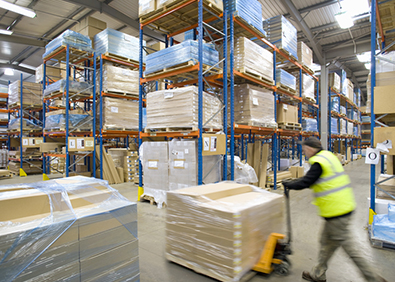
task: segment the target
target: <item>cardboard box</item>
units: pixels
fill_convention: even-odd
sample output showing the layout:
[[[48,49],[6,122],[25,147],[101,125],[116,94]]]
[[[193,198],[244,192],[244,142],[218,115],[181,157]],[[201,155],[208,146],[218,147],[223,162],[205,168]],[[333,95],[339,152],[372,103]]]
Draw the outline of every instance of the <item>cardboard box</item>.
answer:
[[[44,153],[47,152],[61,152],[61,148],[66,145],[64,143],[52,142],[44,142],[39,144],[40,146],[40,152]]]
[[[22,146],[25,148],[40,148],[40,144],[43,143],[43,138],[41,137],[22,137]]]
[[[300,178],[304,176],[304,167],[299,167],[298,166],[297,171],[298,178]]]
[[[203,156],[214,155],[224,155],[226,152],[226,135],[224,134],[202,134],[203,144],[203,150],[202,154]]]
[[[90,26],[98,29],[103,30],[107,28],[107,23],[93,17],[86,17],[77,24],[77,25],[72,29],[78,32],[80,32],[80,31],[88,26]]]
[[[139,17],[149,13],[155,10],[156,8],[156,0],[139,0]]]
[[[289,169],[292,175],[292,178],[298,178],[298,167],[296,166],[291,166]]]
[[[94,36],[102,31],[103,31],[103,29],[99,29],[95,27],[91,26],[87,26],[78,32],[81,34],[87,36],[93,41]]]
[[[387,140],[391,140],[394,145],[395,143],[395,127],[375,127],[374,130],[374,147],[378,146],[377,145],[377,143],[382,143],[386,141]],[[393,145],[392,148],[393,149],[389,149],[389,153],[386,154],[391,155],[395,155],[395,146]]]
[[[313,64],[313,54],[312,50],[304,43],[305,42],[299,41],[297,47],[297,53],[299,61],[300,62],[305,65],[309,67]]]
[[[49,65],[46,65],[46,76],[50,79],[51,83],[52,81],[56,81],[60,79],[61,75],[59,67],[53,67]],[[42,83],[44,76],[44,65],[42,64],[36,68],[35,75],[35,82],[38,83]]]
[[[280,123],[298,123],[298,108],[295,106],[284,104],[277,104],[277,122]]]
[[[376,86],[374,89],[374,113],[377,114],[386,114],[395,113],[395,106],[394,108],[395,100],[395,85],[390,85],[388,86]]]
[[[92,137],[69,137],[68,140],[68,145],[69,152],[78,151],[93,151],[94,149],[94,138]]]

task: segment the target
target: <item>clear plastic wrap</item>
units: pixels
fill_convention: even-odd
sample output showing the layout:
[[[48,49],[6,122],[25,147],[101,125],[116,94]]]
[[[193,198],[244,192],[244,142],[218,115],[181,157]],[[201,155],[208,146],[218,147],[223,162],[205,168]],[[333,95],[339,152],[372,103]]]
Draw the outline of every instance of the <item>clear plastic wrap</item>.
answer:
[[[341,71],[341,95],[342,93],[345,97],[347,94],[347,75],[346,71],[342,70]]]
[[[88,131],[92,130],[93,117],[87,114],[73,114],[71,111],[69,114],[69,130],[79,129],[80,130],[84,131]],[[65,130],[66,126],[66,115],[64,114],[56,114],[52,115],[47,115],[45,118],[45,130],[50,131]]]
[[[189,86],[176,89],[155,91],[147,94],[147,129],[153,129],[167,128],[198,127],[198,88],[195,86]],[[207,123],[204,128],[209,128],[222,129],[222,103],[218,98],[203,91],[203,124]]]
[[[243,72],[247,72],[261,76],[271,81],[273,80],[273,54],[269,51],[263,48],[249,39],[244,37],[239,37],[236,42],[234,50],[234,69]],[[228,54],[230,54],[230,46],[228,46]],[[228,59],[228,67],[230,62]]]
[[[336,118],[331,117],[331,134],[339,134],[338,125],[338,119]]]
[[[340,135],[347,135],[347,121],[341,118],[340,121]]]
[[[184,33],[184,41],[191,40],[195,39],[194,38],[194,30],[192,29],[193,30],[189,30]]]
[[[61,77],[61,69],[60,71],[59,67],[54,67],[47,64],[46,67],[46,77],[51,83],[60,79]],[[35,73],[35,82],[38,83],[42,83],[44,78],[44,64],[42,64],[36,68]]]
[[[9,87],[7,86],[0,85],[0,93],[8,93],[8,91]]]
[[[347,111],[346,107],[341,105],[340,108],[340,114],[347,115]]]
[[[42,130],[42,126],[35,123],[36,122],[38,121],[34,120],[29,120],[25,118],[23,118],[23,130]],[[19,130],[20,128],[20,118],[16,118],[11,120],[10,119],[8,126],[8,130]]]
[[[255,28],[263,33],[264,36],[266,36],[266,32],[262,26],[262,22],[263,18],[262,13],[262,5],[259,1],[255,0],[232,0],[227,2],[225,8],[229,9],[228,10],[228,17],[232,13],[238,16]]]
[[[266,30],[268,40],[277,47],[289,52],[289,54],[298,59],[297,44],[297,30],[283,15],[279,15],[263,21],[263,29]]]
[[[87,82],[81,82],[77,81],[69,80],[69,93],[79,94],[89,94],[91,95],[93,90],[93,86]],[[49,85],[44,91],[44,96],[46,96],[54,92],[60,92],[64,93],[66,90],[66,79],[61,79],[56,82]],[[70,94],[68,95],[71,96]]]
[[[390,62],[395,62],[395,51],[393,51],[377,56],[376,65],[376,73],[392,72],[395,71],[395,64],[394,64]]]
[[[7,166],[8,162],[8,150],[6,149],[0,149],[0,167],[6,168],[5,167]]]
[[[341,81],[340,76],[336,73],[330,73],[329,76],[329,87],[330,87],[339,92],[340,92],[341,88]]]
[[[297,54],[300,62],[308,67],[311,67],[313,64],[313,54],[312,50],[304,43],[305,42],[299,41],[297,45]]]
[[[108,53],[130,59],[135,61],[139,61],[139,38],[121,32],[110,28],[108,28],[103,31],[99,33],[94,36],[94,43],[95,49],[98,54],[104,54]],[[145,52],[143,52],[143,61],[145,61]],[[143,46],[146,46],[146,42],[147,41],[143,40]]]
[[[138,130],[139,124],[139,120],[138,101],[120,99],[118,98],[103,97],[103,129],[125,129]],[[96,120],[99,125],[100,120],[99,116],[101,112],[97,111],[97,116]]]
[[[274,99],[273,94],[271,91],[255,86],[248,84],[241,85],[235,85],[234,90],[234,113],[235,123],[240,124],[268,127],[277,127],[274,114]],[[230,114],[228,111],[228,120],[230,120]],[[228,102],[228,106],[230,106],[230,96]]]
[[[58,48],[58,47],[68,45],[71,47],[82,50],[90,52],[93,52],[91,39],[87,36],[81,34],[77,32],[70,30],[66,30],[60,35],[59,36],[48,43],[45,48],[45,52],[42,57],[43,58],[47,57],[47,56]]]
[[[358,126],[354,126],[356,127],[353,127],[353,135],[356,136],[360,136],[359,132],[358,128],[359,130]]]
[[[279,83],[294,90],[296,90],[296,77],[282,69],[276,69],[276,83]]]
[[[168,192],[167,197],[168,205],[166,219],[166,257],[170,260],[182,263],[197,272],[203,273],[221,281],[238,281],[247,272],[251,270],[254,265],[258,261],[267,239],[272,232],[282,233],[284,228],[284,207],[282,195],[269,192],[253,186],[231,182],[221,182],[216,184],[199,186]]]
[[[139,72],[134,70],[129,69],[115,66],[106,62],[103,67],[103,92],[112,92],[133,94],[138,95],[139,93]]]
[[[359,116],[357,111],[353,111],[353,114],[352,119],[355,121],[359,121]]]
[[[302,121],[302,125],[303,131],[310,132],[318,132],[318,127],[317,120],[312,118],[303,118]]]
[[[92,178],[80,177],[74,177],[33,183],[13,185],[4,185],[0,187],[0,197],[3,209],[1,213],[0,226],[1,234],[0,271],[3,281],[80,281],[92,281],[102,277],[116,277],[123,281],[139,276],[138,257],[137,216],[137,205],[128,201],[115,190],[108,186],[107,181]],[[127,264],[130,271],[124,271]]]
[[[337,97],[332,97],[332,108],[331,110],[335,112],[339,113],[339,109],[340,97],[336,96]]]
[[[307,98],[315,102],[316,101],[315,96],[315,80],[310,76],[306,74],[302,74],[302,96],[303,98]],[[300,81],[299,77],[299,73],[298,73],[296,81],[296,89],[299,89],[299,81]]]
[[[41,84],[31,82],[23,81],[23,88],[22,92],[23,96],[23,104],[36,105],[42,105],[42,88]],[[18,80],[10,84],[8,88],[8,92],[9,96],[8,98],[8,102],[10,105],[16,103],[21,103],[20,99],[21,91],[21,82],[22,81]]]
[[[147,55],[146,60],[146,64],[145,75],[168,68],[184,63],[191,61],[196,64],[198,61],[198,42],[193,40],[188,40],[181,43],[164,49],[151,54]],[[203,46],[203,64],[213,66],[219,62],[219,53],[215,49],[213,45],[209,43],[205,43]]]
[[[374,218],[372,226],[373,236],[376,240],[377,239],[392,243],[395,243],[395,205],[393,205],[389,203],[388,206],[388,214],[380,214],[374,215]]]
[[[351,122],[347,121],[347,135],[353,135],[354,131],[353,128],[354,130],[354,124]]]
[[[255,171],[254,168],[247,163],[243,163],[240,158],[241,157],[235,156],[234,157],[234,181],[237,183],[242,184],[257,183],[258,179]],[[227,172],[229,176],[231,173],[231,156],[227,154]]]

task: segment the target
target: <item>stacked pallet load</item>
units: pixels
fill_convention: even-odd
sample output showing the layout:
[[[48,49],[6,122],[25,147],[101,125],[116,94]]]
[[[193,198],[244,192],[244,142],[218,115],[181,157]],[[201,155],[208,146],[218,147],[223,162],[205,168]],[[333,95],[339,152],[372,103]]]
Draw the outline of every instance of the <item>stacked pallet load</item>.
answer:
[[[281,128],[287,130],[301,130],[302,128],[298,118],[298,107],[296,106],[280,103],[281,104],[277,104],[277,121],[279,128]]]
[[[42,173],[42,162],[41,158],[40,145],[43,141],[43,137],[22,137],[22,143],[20,145],[20,139],[18,138],[13,139],[11,143],[11,147],[16,149],[10,150],[8,154],[10,162],[8,164],[9,169],[13,174],[19,175],[21,166],[21,160],[23,159],[22,167],[25,173],[30,174],[35,174]],[[22,145],[22,156],[21,157],[20,146]]]
[[[236,124],[273,128],[278,127],[274,117],[274,102],[273,93],[266,89],[248,84],[243,84],[241,85],[235,85],[234,90],[234,119]],[[227,103],[230,108],[230,96]],[[228,111],[228,120],[230,120],[230,114]]]
[[[90,111],[88,113],[81,109],[69,110],[69,130],[74,131],[74,130],[83,131],[92,131],[92,122],[93,118]],[[66,125],[66,110],[59,109],[61,110],[55,110],[46,112],[45,117],[45,131],[52,132],[65,131]]]
[[[42,107],[42,86],[40,83],[36,83],[23,81],[22,92],[21,89],[21,81],[17,80],[9,85],[8,95],[9,93],[8,99],[9,107],[12,108],[16,106],[20,106],[32,108],[37,108]],[[21,91],[23,96],[23,101],[20,100],[21,96]]]
[[[331,125],[330,123],[331,129],[331,134],[339,134],[339,129],[338,127],[339,119],[332,117],[331,118]]]
[[[244,74],[248,74],[261,79],[270,84],[273,84],[273,56],[271,52],[263,48],[249,39],[244,37],[239,37],[236,42],[234,50],[234,70],[238,71]],[[228,52],[230,52],[230,48],[228,48]]]
[[[283,227],[283,196],[269,192],[253,186],[231,183],[220,183],[216,184],[188,188],[167,192],[168,204],[166,220],[166,259],[221,281],[239,281],[258,261],[267,239],[272,232],[282,233]]]
[[[47,82],[51,83],[61,79],[61,72],[60,68],[56,66],[52,66],[48,64],[46,64],[46,71],[45,69],[47,79],[48,81]],[[36,68],[35,73],[35,82],[38,83],[42,83],[44,78],[44,64],[42,64]]]
[[[276,79],[277,87],[280,88],[284,89],[292,93],[292,94],[296,94],[296,77],[282,69],[276,69]]]
[[[297,42],[297,30],[284,16],[280,15],[281,16],[276,16],[269,19],[263,20],[263,28],[267,33],[267,37],[269,41],[281,50],[285,52],[298,61]]]
[[[331,98],[331,111],[333,111],[337,113],[340,113],[340,97],[336,96]]]
[[[138,101],[121,99],[119,98],[103,97],[102,119],[104,131],[109,130],[118,130],[122,131],[129,130],[138,130],[139,126],[139,120]],[[97,110],[97,116],[96,120],[99,124],[100,120],[99,115],[101,113]]]
[[[195,129],[198,127],[198,87],[193,86],[186,87],[168,90],[163,90],[147,93],[147,130],[164,129],[168,130],[184,128]],[[218,98],[208,93],[203,92],[203,124],[206,124],[206,128],[213,129],[222,129],[222,111],[220,111],[222,103]]]
[[[70,178],[23,184],[11,187],[7,186],[0,187],[0,196],[2,200],[0,222],[7,222],[6,226],[0,227],[1,247],[1,253],[6,254],[3,258],[0,268],[3,281],[139,281],[139,262],[137,228],[137,207],[135,203],[130,202],[109,186],[106,181],[83,177],[74,177]]]
[[[123,67],[113,65],[113,63],[105,62],[103,66],[103,79],[102,77],[103,92],[108,93],[113,93],[122,94],[126,96],[133,96],[138,97],[139,91],[139,73],[138,71]]]
[[[347,121],[345,119],[341,118],[340,121],[340,135],[345,136],[347,135]]]
[[[42,125],[40,124],[36,124],[38,123],[37,120],[31,120],[24,118],[22,120],[23,131],[31,132],[35,132],[42,131]],[[20,124],[21,120],[20,118],[10,119],[8,126],[8,131],[13,132],[11,131],[18,132],[20,131]]]
[[[302,122],[302,130],[305,132],[318,132],[318,126],[317,119],[309,118],[307,118],[303,117]]]
[[[263,18],[262,13],[262,5],[259,1],[255,0],[230,0],[232,1],[227,1],[227,5],[228,13],[233,13],[234,16],[246,23],[250,25],[257,33],[263,37],[266,37],[266,32],[262,26],[262,22]]]
[[[127,156],[124,157],[124,166],[125,182],[131,182],[135,184],[139,184],[139,161],[138,152],[136,151],[129,151]]]
[[[297,53],[299,62],[303,65],[310,69],[312,69],[311,68],[313,64],[313,54],[312,50],[304,43],[305,42],[299,41],[297,45]]]
[[[340,76],[336,73],[330,73],[329,76],[328,83],[329,87],[336,91],[338,93],[340,93],[341,87],[341,81]]]
[[[107,23],[97,19],[93,17],[87,17],[77,23],[77,24],[71,29],[81,34],[90,38],[93,43],[94,40],[94,36],[107,28]]]
[[[74,99],[74,100],[79,97],[90,97],[92,94],[93,85],[87,82],[83,82],[70,80],[68,85],[69,91],[69,99]],[[67,83],[66,79],[61,79],[54,83],[53,83],[46,87],[44,91],[44,96],[45,98],[50,97],[53,95],[61,94],[66,95],[66,87]]]
[[[316,103],[315,94],[315,81],[311,76],[306,74],[302,74],[302,97],[305,99],[310,101],[311,102]],[[299,88],[300,78],[300,74],[298,73],[296,77],[296,89],[301,89]]]
[[[354,135],[354,124],[351,122],[347,121],[347,135],[352,136],[350,135]]]

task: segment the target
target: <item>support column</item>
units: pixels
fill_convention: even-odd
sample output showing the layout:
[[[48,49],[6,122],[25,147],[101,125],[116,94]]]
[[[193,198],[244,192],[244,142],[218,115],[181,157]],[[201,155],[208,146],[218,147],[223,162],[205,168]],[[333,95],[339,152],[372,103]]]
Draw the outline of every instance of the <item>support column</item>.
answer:
[[[321,115],[320,122],[321,137],[321,141],[323,148],[327,150],[328,148],[328,119],[329,115],[328,110],[328,73],[326,65],[321,65],[321,75],[320,79],[321,83],[320,108]],[[329,127],[330,125],[330,119],[329,121]]]

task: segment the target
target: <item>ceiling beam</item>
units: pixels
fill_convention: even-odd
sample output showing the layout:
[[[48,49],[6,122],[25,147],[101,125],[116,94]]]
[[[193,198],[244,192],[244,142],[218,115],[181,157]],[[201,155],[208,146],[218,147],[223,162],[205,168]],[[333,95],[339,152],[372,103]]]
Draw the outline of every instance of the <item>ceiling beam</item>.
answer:
[[[338,3],[338,0],[327,0],[322,2],[303,8],[298,10],[298,11],[300,14],[310,12],[314,10],[318,9],[334,4]],[[288,14],[283,15],[288,18],[292,16],[289,14]]]
[[[47,43],[47,42],[40,40],[24,37],[12,35],[1,35],[0,33],[0,41],[5,42],[21,44],[26,45],[34,46],[44,48]]]
[[[320,64],[324,66],[325,62],[323,55],[322,48],[319,43],[317,43],[314,39],[314,37],[310,29],[304,20],[299,12],[294,5],[291,0],[280,0],[283,5],[285,8],[290,14],[296,22],[296,23],[306,36],[310,42],[310,46],[314,49],[315,55],[318,59]]]
[[[28,68],[23,67],[18,65],[8,64],[0,63],[0,68],[8,68],[16,70],[33,75],[35,75],[35,70]]]
[[[128,25],[130,27],[135,29],[139,31],[140,25],[138,20],[133,19],[112,7],[104,3],[97,0],[63,0],[69,2],[76,5],[83,6],[90,9],[103,13],[124,24]],[[157,32],[146,27],[143,30],[144,35],[151,37],[157,40],[163,41],[164,37],[162,33]]]
[[[349,45],[336,48],[337,44],[324,45],[323,48],[328,51],[326,51],[325,54],[327,61],[330,61],[339,57],[345,58],[346,57],[353,56],[357,54],[365,52],[370,51],[370,38],[369,40],[357,41],[355,46],[352,44]],[[330,46],[331,48],[327,47]]]

